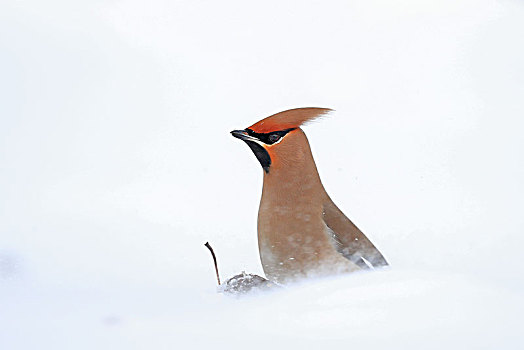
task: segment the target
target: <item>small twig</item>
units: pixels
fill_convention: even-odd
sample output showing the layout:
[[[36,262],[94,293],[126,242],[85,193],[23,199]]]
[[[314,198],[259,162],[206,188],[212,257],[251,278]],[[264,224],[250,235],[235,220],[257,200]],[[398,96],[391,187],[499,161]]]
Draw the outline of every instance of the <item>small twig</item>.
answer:
[[[218,268],[217,264],[217,260],[214,252],[209,242],[206,242],[204,245],[208,248],[211,253],[214,263],[218,285],[220,286],[221,284],[219,276]]]

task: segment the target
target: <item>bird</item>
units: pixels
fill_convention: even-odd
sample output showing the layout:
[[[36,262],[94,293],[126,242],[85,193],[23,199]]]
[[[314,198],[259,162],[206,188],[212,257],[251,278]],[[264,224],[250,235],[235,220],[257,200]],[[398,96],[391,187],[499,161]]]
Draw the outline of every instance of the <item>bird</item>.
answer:
[[[291,109],[272,115],[257,122],[245,129],[231,131],[232,136],[244,141],[253,152],[263,169],[263,185],[257,224],[259,253],[262,267],[267,278],[275,283],[286,284],[309,278],[335,275],[388,266],[385,257],[351,220],[338,208],[327,193],[322,183],[311,151],[309,142],[301,126],[331,112],[328,108],[309,107]]]

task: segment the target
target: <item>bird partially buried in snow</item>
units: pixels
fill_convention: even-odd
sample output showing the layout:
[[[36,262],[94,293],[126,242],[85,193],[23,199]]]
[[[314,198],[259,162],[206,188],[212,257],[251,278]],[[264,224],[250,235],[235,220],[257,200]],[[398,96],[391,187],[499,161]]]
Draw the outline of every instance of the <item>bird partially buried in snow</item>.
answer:
[[[332,110],[322,108],[297,108],[278,113],[264,119],[243,130],[234,130],[230,134],[246,142],[260,163],[264,171],[263,188],[258,217],[258,241],[261,261],[265,274],[270,280],[280,283],[285,283],[308,277],[338,274],[389,265],[382,254],[371,242],[344,214],[332,201],[322,185],[310,148],[307,138],[300,126]]]

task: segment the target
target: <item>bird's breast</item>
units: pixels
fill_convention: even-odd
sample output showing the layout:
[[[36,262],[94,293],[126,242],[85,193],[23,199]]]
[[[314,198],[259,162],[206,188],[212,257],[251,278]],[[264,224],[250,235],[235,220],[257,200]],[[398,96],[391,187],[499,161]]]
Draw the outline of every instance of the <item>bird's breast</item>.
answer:
[[[342,257],[334,247],[322,217],[322,195],[303,191],[288,198],[283,198],[283,193],[263,194],[259,211],[258,222],[258,237],[260,256],[264,271],[268,278],[280,283],[315,274],[326,274],[348,268],[348,260]]]

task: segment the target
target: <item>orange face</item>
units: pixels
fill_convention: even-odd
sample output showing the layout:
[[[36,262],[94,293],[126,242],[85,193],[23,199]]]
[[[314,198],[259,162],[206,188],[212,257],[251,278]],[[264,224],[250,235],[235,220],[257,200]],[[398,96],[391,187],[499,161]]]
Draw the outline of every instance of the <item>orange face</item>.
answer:
[[[281,130],[265,133],[258,133],[247,127],[245,130],[236,130],[231,132],[233,136],[243,140],[252,150],[266,173],[269,173],[270,168],[276,159],[276,149],[283,140],[288,134],[293,132],[297,128],[292,128]]]
[[[287,162],[291,162],[295,157],[300,155],[300,150],[293,149],[293,142],[286,142],[283,140],[291,140],[298,134],[303,135],[300,126],[306,122],[310,121],[331,111],[330,109],[318,108],[299,108],[278,113],[262,120],[243,130],[235,130],[231,132],[233,136],[245,141],[254,153],[266,173],[269,173],[271,167],[281,166]],[[283,154],[294,155],[291,157],[282,157]]]

